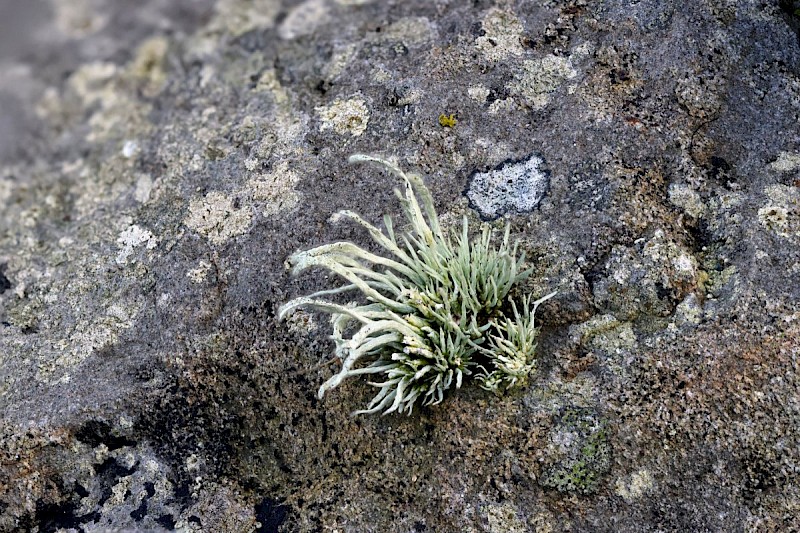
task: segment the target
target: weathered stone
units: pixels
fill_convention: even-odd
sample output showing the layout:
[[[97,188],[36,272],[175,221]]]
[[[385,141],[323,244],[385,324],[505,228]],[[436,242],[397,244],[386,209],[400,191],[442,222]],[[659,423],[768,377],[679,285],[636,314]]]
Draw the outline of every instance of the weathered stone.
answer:
[[[154,0],[109,2],[90,0],[14,0],[0,10],[0,421],[0,531],[319,531],[790,531],[800,528],[800,283],[800,50],[794,2],[710,0],[683,3],[630,1],[448,2],[353,0]],[[411,417],[350,417],[374,392],[355,379],[318,400],[317,387],[336,370],[327,323],[311,312],[278,322],[275,309],[292,297],[332,285],[316,271],[291,279],[283,262],[294,251],[341,239],[370,246],[361,227],[329,222],[333,212],[352,208],[374,223],[401,210],[390,190],[401,184],[385,173],[345,164],[349,154],[376,153],[424,176],[446,227],[504,215],[526,253],[533,272],[516,293],[559,294],[541,306],[538,373],[524,390],[497,398],[469,383],[438,406],[415,410]],[[493,213],[477,213],[467,194],[472,176],[534,157],[546,163],[547,183],[533,201],[516,205],[513,186]]]

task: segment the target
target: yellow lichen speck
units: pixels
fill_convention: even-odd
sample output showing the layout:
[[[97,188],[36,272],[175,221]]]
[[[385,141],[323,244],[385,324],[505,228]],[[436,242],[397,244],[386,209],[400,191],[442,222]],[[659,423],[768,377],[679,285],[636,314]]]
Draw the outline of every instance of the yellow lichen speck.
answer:
[[[457,120],[454,114],[447,115],[443,114],[440,114],[438,120],[439,124],[443,127],[453,128],[457,124]]]

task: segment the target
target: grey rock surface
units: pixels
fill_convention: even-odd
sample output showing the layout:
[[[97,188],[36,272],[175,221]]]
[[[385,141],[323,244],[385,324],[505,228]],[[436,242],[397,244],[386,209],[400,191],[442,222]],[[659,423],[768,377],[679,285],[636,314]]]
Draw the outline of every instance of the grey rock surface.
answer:
[[[706,0],[684,3],[605,0],[482,1],[274,0],[40,0],[2,4],[0,95],[0,531],[788,531],[800,529],[800,282],[800,16],[793,1]],[[476,229],[481,218],[466,195],[471,177],[535,155],[546,163],[550,187],[532,211],[506,213],[535,271],[518,293],[559,294],[542,306],[538,373],[526,389],[497,398],[471,384],[411,416],[350,417],[374,393],[366,383],[350,381],[318,401],[315,390],[335,369],[327,324],[315,313],[278,323],[275,309],[292,297],[331,285],[324,272],[290,278],[283,262],[294,251],[341,239],[371,245],[362,229],[328,220],[339,209],[354,209],[372,221],[399,212],[390,175],[345,163],[351,153],[381,154],[426,177],[444,223],[458,225],[465,214]],[[450,128],[439,123],[440,115],[456,118]]]

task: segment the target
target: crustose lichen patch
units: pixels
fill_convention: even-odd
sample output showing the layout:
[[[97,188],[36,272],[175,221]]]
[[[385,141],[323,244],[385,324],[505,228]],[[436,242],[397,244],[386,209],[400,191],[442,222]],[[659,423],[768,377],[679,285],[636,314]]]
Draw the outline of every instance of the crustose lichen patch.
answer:
[[[472,206],[479,211],[481,217],[487,220],[493,220],[508,212],[523,213],[533,210],[544,197],[549,188],[549,177],[547,171],[543,167],[543,160],[535,154],[526,159],[518,162],[507,163],[487,172],[475,173],[472,177],[470,185],[466,194]]]

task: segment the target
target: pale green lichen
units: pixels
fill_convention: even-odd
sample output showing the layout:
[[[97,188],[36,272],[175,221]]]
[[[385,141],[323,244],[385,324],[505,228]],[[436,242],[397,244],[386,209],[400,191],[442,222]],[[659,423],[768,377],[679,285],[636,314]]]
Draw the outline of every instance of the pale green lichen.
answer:
[[[522,45],[524,34],[524,28],[520,20],[514,13],[493,7],[482,21],[482,29],[484,34],[476,39],[475,44],[486,60],[495,63],[505,60],[511,56],[518,57],[524,54],[525,50]]]
[[[103,29],[109,22],[109,16],[99,9],[89,0],[60,0],[51,2],[56,29],[69,38],[76,39],[82,38],[96,33]]]
[[[759,222],[767,229],[781,237],[787,239],[791,242],[800,242],[800,188],[779,184],[767,186],[764,190],[765,195],[768,199],[767,204],[760,208],[757,213]]]
[[[523,533],[529,530],[519,517],[519,513],[515,506],[508,501],[503,503],[491,504],[487,506],[486,517],[489,533]]]
[[[300,175],[289,167],[286,162],[280,162],[269,172],[260,173],[247,182],[247,189],[254,205],[265,217],[276,216],[283,212],[293,209],[299,201],[300,197],[298,193],[294,188],[300,179]]]
[[[510,244],[510,228],[507,224],[502,242],[495,246],[489,226],[473,241],[465,218],[460,232],[444,232],[440,226],[431,195],[419,176],[407,174],[391,163],[372,156],[351,156],[351,162],[376,162],[402,178],[405,183],[404,193],[396,191],[411,227],[409,231],[396,236],[391,217],[384,216],[385,232],[348,210],[337,214],[355,221],[368,230],[373,240],[394,258],[385,257],[367,251],[349,242],[337,242],[294,254],[289,260],[295,274],[309,267],[321,266],[347,279],[348,285],[295,299],[283,305],[278,313],[282,318],[299,307],[305,306],[330,313],[337,356],[342,362],[342,369],[320,387],[319,396],[342,383],[346,377],[378,374],[382,381],[369,382],[380,389],[363,413],[404,411],[410,413],[418,399],[423,405],[438,404],[448,389],[461,387],[464,377],[474,373],[482,388],[497,392],[522,384],[535,367],[536,330],[533,317],[537,307],[554,293],[531,303],[530,297],[524,299],[521,312],[512,302],[513,319],[505,318],[501,309],[512,286],[529,274],[523,270],[524,256],[517,253],[518,244]],[[343,305],[318,298],[356,289],[370,302]]]
[[[707,209],[700,194],[687,185],[674,183],[669,186],[668,193],[670,203],[682,209],[686,214],[695,219],[699,219],[706,213]]]
[[[151,250],[157,245],[158,239],[149,231],[136,224],[132,224],[121,232],[116,241],[119,251],[116,257],[116,261],[120,266],[128,263],[130,257],[134,252],[136,248],[145,245],[146,249]]]
[[[369,121],[370,113],[365,101],[359,97],[355,97],[347,100],[338,99],[329,105],[316,107],[315,109],[320,119],[320,131],[325,131],[331,129],[337,133],[342,135],[347,134],[357,137],[363,134],[367,127]]]
[[[290,9],[285,19],[278,26],[278,35],[285,40],[291,40],[300,37],[313,34],[317,28],[328,21],[329,17],[329,6],[325,0],[307,0]]]
[[[544,469],[538,481],[541,486],[556,489],[560,492],[590,494],[597,491],[603,476],[611,469],[611,448],[605,422],[597,417],[595,413],[588,409],[572,407],[565,410],[551,434],[551,443],[552,453],[559,458]]]
[[[648,470],[643,468],[624,478],[618,479],[615,486],[615,493],[624,499],[626,503],[632,503],[642,498],[647,493],[652,492],[655,486],[655,483],[652,475]]]
[[[777,159],[769,165],[770,169],[781,173],[794,171],[800,168],[800,153],[796,153],[784,151],[779,154]]]
[[[522,67],[516,74],[517,79],[508,85],[508,89],[515,95],[521,97],[524,103],[535,109],[543,109],[550,101],[553,93],[567,80],[577,77],[577,72],[572,66],[568,58],[552,55],[548,55],[540,59],[523,61]]]
[[[470,86],[467,90],[468,97],[479,104],[485,104],[490,94],[490,91],[488,87],[480,86]]]
[[[227,33],[234,37],[240,36],[257,29],[265,29],[274,27],[276,19],[280,13],[281,9],[280,3],[273,0],[220,0],[215,4],[214,15],[206,28],[212,38],[220,33]]]
[[[218,191],[212,191],[203,198],[190,200],[189,213],[184,220],[184,224],[191,229],[205,236],[211,242],[216,245],[222,245],[231,238],[245,233],[250,226],[252,215],[249,206],[235,207],[234,199]]]

